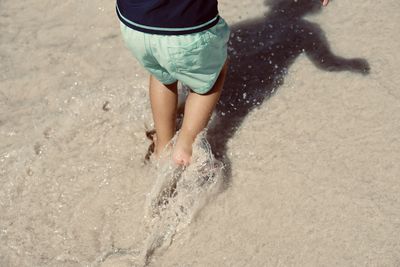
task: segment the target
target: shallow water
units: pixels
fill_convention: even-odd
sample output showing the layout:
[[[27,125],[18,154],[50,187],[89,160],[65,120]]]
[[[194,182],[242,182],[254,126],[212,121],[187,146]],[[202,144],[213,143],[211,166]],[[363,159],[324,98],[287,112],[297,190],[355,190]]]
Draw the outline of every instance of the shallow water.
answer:
[[[309,20],[318,26],[312,35],[324,36],[331,52],[341,58],[365,58],[371,67],[369,75],[361,75],[344,64],[340,73],[312,60],[313,53],[298,53],[290,45],[281,49],[283,39],[279,32],[264,37],[260,32],[268,33],[271,26],[279,25],[290,29],[290,24],[282,24],[261,1],[220,1],[221,14],[232,25],[234,34],[230,50],[233,63],[226,93],[207,134],[207,139],[218,159],[211,156],[205,139],[200,138],[195,154],[198,158],[192,166],[183,172],[177,171],[167,162],[158,166],[144,164],[143,160],[149,144],[144,132],[152,126],[147,91],[147,76],[131,57],[121,40],[113,2],[31,1],[24,2],[0,1],[0,223],[0,266],[140,266],[146,263],[151,266],[237,266],[294,265],[298,266],[367,265],[396,266],[400,264],[400,185],[399,181],[400,141],[400,98],[397,65],[400,60],[398,49],[398,1],[375,4],[360,0],[349,2],[333,1],[325,11],[300,20],[303,29],[310,27]],[[295,40],[313,40],[308,31]],[[259,28],[265,11],[269,20]],[[277,65],[276,72],[263,64]],[[265,52],[271,46],[276,57]],[[374,19],[364,14],[375,14]]]

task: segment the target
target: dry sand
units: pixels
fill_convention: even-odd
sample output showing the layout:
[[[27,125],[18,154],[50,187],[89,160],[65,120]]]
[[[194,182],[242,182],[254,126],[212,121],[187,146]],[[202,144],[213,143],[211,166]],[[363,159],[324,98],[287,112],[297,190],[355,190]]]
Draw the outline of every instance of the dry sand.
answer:
[[[145,124],[152,125],[147,92],[147,75],[132,58],[121,40],[113,1],[21,1],[1,0],[0,8],[0,266],[140,266],[147,252],[149,266],[400,266],[400,83],[398,67],[400,60],[399,1],[334,1],[321,12],[304,14],[309,7],[305,0],[280,8],[283,12],[273,12],[272,1],[220,0],[220,13],[232,27],[230,72],[221,101],[208,133],[208,138],[216,155],[227,165],[223,174],[214,176],[224,183],[217,194],[192,194],[196,203],[202,197],[209,202],[190,211],[195,216],[189,225],[175,220],[165,241],[144,218],[146,199],[159,179],[150,165],[143,166],[142,159],[149,144],[144,136]],[[159,243],[155,248],[148,244],[149,236],[154,235]],[[370,68],[369,75],[364,72],[368,64]]]

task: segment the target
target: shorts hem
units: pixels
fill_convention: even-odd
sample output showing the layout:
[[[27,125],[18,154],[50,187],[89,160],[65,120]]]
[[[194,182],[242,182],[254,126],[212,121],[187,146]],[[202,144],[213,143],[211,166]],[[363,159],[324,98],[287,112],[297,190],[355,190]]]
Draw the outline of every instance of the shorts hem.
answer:
[[[175,80],[161,81],[160,82],[165,85],[170,85],[178,81],[179,80],[173,79]]]
[[[161,83],[165,85],[170,85],[178,81],[178,80],[174,78],[166,79],[161,79],[151,71],[148,70],[150,73],[152,75]]]
[[[216,74],[207,85],[199,88],[194,89],[189,86],[190,89],[196,93],[201,94],[203,94],[202,95],[207,93],[213,89],[213,87],[218,79],[220,75],[222,70],[225,65],[227,58],[226,56],[225,59],[223,62],[223,63],[216,73]]]

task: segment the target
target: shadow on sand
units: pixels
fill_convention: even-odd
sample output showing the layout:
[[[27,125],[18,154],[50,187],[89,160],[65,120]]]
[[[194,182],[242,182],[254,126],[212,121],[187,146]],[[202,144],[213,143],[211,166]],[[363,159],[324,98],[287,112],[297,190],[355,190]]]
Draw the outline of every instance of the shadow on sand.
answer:
[[[223,92],[216,108],[216,116],[209,126],[207,137],[216,157],[226,163],[224,187],[229,186],[231,178],[231,169],[230,160],[226,153],[228,140],[233,137],[235,133],[247,115],[254,109],[270,97],[283,82],[288,69],[300,54],[304,53],[319,69],[330,71],[350,71],[368,75],[369,69],[368,63],[365,59],[355,58],[347,59],[333,54],[324,33],[317,24],[307,21],[303,17],[309,14],[318,12],[322,9],[320,0],[266,0],[264,4],[270,8],[267,14],[263,17],[257,18],[239,23],[231,27],[231,36],[229,45],[230,65]]]

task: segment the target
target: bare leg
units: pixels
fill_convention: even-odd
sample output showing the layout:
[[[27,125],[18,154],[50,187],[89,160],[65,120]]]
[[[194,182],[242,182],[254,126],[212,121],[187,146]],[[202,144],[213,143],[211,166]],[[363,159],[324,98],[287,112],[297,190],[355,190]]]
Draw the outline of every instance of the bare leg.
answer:
[[[178,95],[177,90],[177,82],[170,85],[164,85],[153,76],[151,74],[150,79],[150,84],[149,89],[151,106],[153,117],[154,122],[156,130],[155,151],[155,155],[159,156],[168,143],[172,138],[174,136],[176,127],[177,99]]]
[[[186,165],[190,164],[192,152],[192,146],[196,137],[207,125],[214,108],[220,96],[225,79],[227,70],[227,62],[226,62],[216,82],[210,92],[204,95],[202,95],[192,92],[190,92],[186,100],[185,106],[184,119],[173,153],[173,161],[178,165]]]

